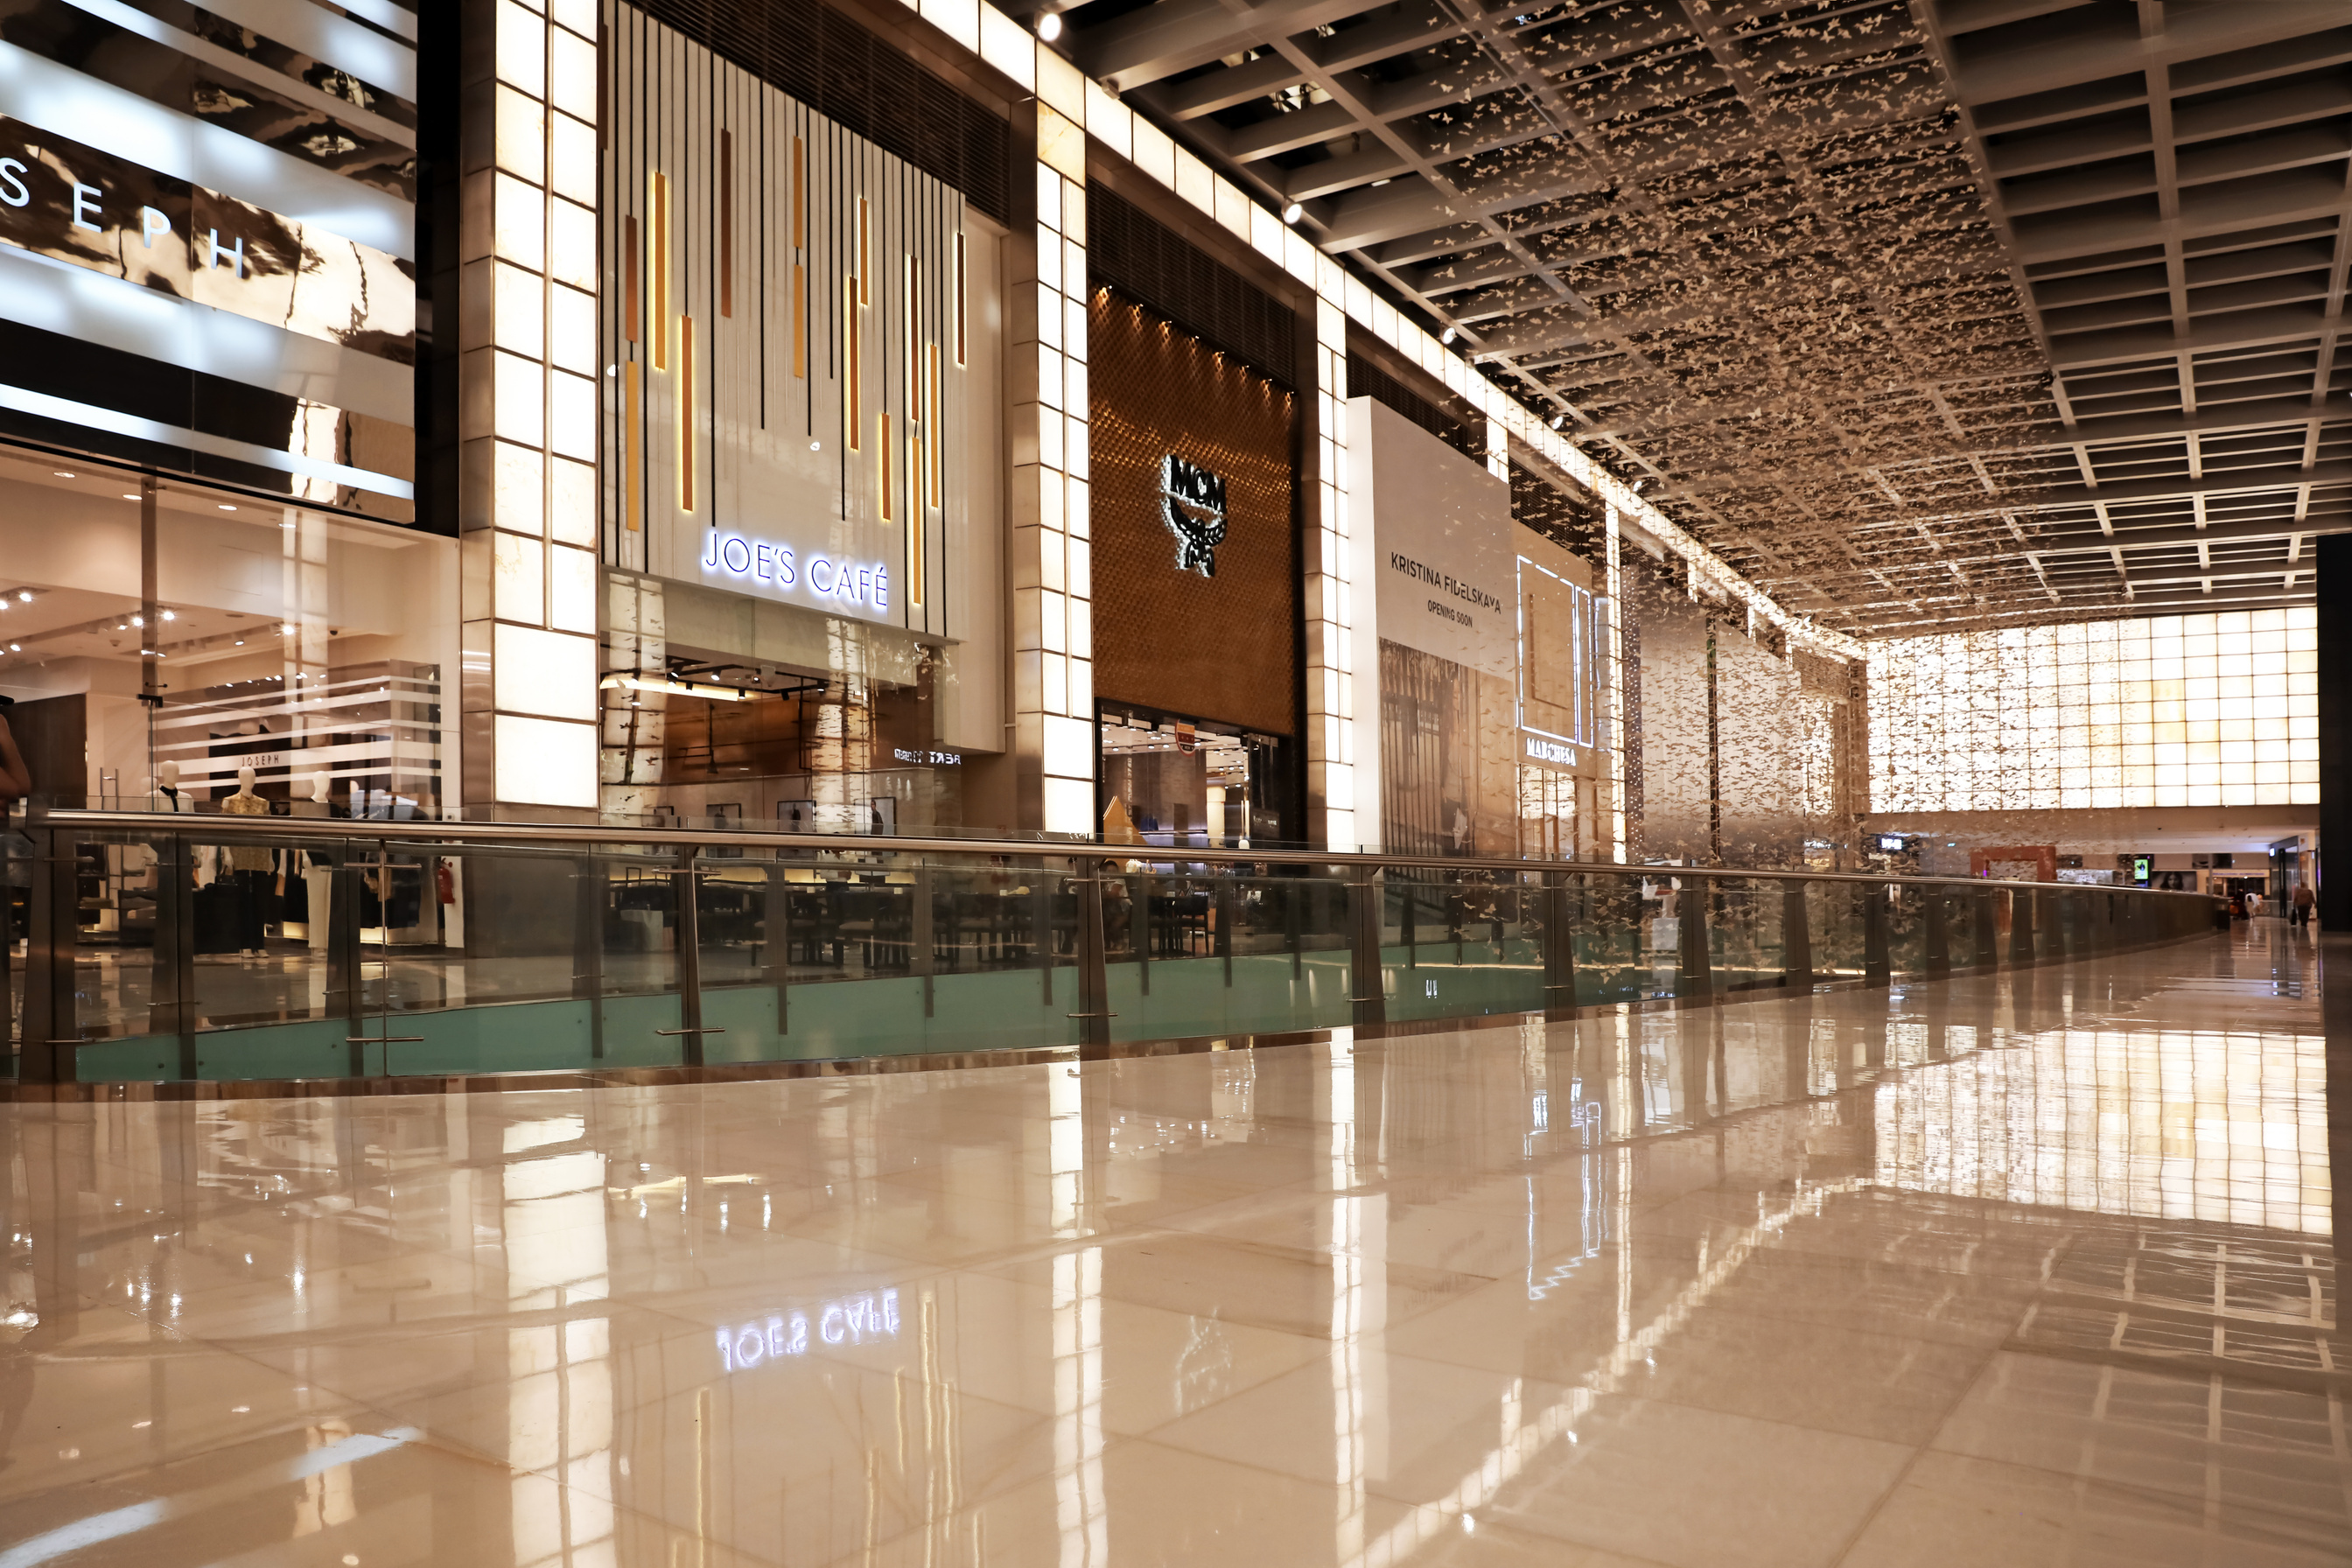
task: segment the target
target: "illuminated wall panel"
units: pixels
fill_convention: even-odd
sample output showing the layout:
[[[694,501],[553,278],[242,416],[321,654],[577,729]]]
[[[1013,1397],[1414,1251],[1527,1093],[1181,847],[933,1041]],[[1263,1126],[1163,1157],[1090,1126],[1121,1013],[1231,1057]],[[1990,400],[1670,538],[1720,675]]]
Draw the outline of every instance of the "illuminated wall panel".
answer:
[[[2318,802],[2315,610],[2301,608],[2120,620],[1901,639],[1874,645],[1869,658],[1871,806],[1875,811],[1958,811],[2310,804]]]

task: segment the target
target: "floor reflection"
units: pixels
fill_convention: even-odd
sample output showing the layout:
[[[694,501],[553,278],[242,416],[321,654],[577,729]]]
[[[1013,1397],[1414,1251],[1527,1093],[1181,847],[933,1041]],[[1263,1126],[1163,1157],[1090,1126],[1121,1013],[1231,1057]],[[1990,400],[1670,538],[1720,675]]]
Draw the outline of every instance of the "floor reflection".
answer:
[[[1265,1050],[829,1080],[442,1096],[0,1108],[0,1191],[9,1235],[0,1326],[0,1568],[88,1563],[653,1564],[964,1563],[2305,1563],[2352,1553],[2352,1471],[2336,1317],[2321,946],[2267,920],[2213,940],[2105,963],[1697,1010]]]

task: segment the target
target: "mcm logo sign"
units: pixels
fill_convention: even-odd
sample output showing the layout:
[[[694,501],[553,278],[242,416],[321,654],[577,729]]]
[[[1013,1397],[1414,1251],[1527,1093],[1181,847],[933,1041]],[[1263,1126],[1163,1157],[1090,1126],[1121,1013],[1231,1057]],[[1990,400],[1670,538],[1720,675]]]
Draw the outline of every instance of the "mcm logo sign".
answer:
[[[1160,468],[1160,508],[1163,521],[1177,542],[1177,568],[1180,572],[1197,569],[1204,578],[1214,576],[1214,548],[1227,534],[1225,479],[1171,454],[1163,457]]]

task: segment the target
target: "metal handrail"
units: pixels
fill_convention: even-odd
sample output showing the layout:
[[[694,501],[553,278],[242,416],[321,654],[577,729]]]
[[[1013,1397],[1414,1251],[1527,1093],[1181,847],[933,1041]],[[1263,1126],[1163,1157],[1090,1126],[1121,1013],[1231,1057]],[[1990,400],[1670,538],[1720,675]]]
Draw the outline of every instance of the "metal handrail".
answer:
[[[1400,867],[1516,873],[1558,872],[1918,886],[2021,886],[2196,898],[2214,895],[2183,890],[1966,877],[1468,856],[1434,856],[1396,852],[1111,844],[1076,839],[1055,844],[1031,839],[938,838],[909,835],[864,836],[720,829],[644,828],[551,824],[381,820],[372,818],[255,817],[36,807],[18,826],[170,835],[217,845],[255,840],[363,839],[443,846],[663,846],[686,849],[763,847],[812,855],[1002,855],[1030,858],[1113,858],[1205,864]]]

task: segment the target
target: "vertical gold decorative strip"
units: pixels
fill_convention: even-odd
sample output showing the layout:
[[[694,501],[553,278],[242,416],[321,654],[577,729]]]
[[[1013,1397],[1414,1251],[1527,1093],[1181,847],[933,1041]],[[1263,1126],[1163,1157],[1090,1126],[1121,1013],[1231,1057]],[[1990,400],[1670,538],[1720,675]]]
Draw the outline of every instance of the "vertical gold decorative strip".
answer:
[[[642,530],[641,498],[641,364],[633,359],[625,365],[624,447],[625,519],[627,531],[635,532]]]
[[[883,521],[894,521],[890,416],[885,411],[877,416],[877,468],[880,489],[880,514]]]
[[[653,366],[658,370],[668,369],[669,265],[668,182],[666,175],[656,171],[651,176],[652,220],[649,237],[651,251]]]
[[[696,427],[696,382],[693,322],[691,316],[682,315],[678,318],[680,354],[679,419],[681,509],[690,513],[696,510],[697,476],[695,459],[698,442]]]
[[[719,314],[726,319],[732,316],[733,227],[732,131],[722,128],[719,133]]]
[[[843,384],[845,405],[844,426],[848,447],[853,451],[862,450],[863,366],[856,279],[845,279],[843,310],[845,367]]]
[[[641,293],[640,276],[639,224],[635,216],[628,216],[624,219],[624,274],[623,333],[625,342],[635,342],[640,340]]]
[[[936,509],[942,505],[942,442],[940,433],[936,427],[940,404],[941,354],[936,342],[928,345],[928,385],[926,398],[927,417],[925,448],[929,460],[929,505]]]
[[[928,426],[929,414],[921,401],[921,382],[919,367],[919,260],[910,254],[904,258],[902,323],[905,343],[905,360],[906,393],[910,424]]]
[[[792,373],[795,379],[805,379],[807,364],[806,347],[806,278],[804,266],[796,262],[793,268],[792,304]]]

